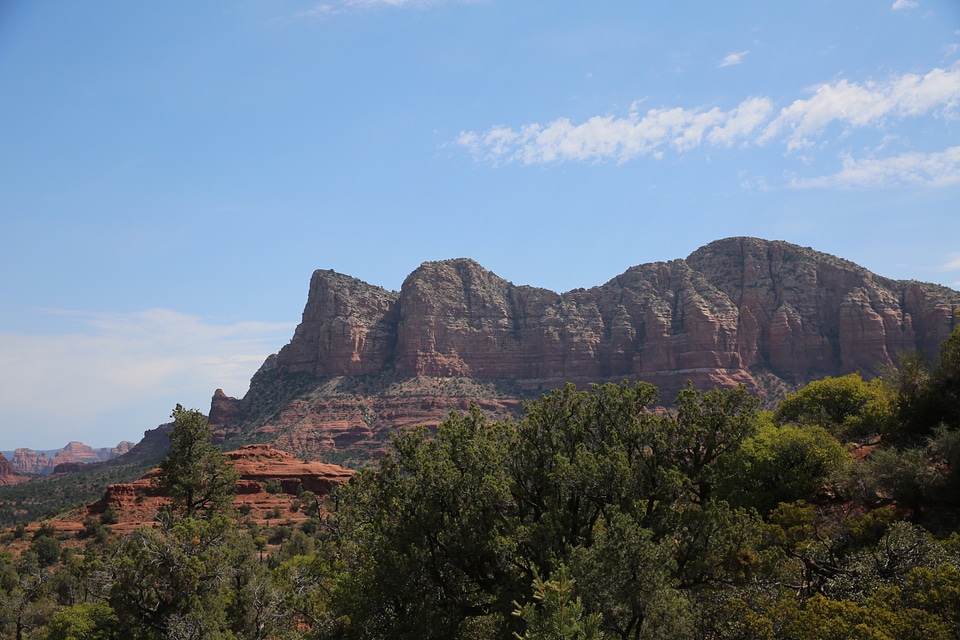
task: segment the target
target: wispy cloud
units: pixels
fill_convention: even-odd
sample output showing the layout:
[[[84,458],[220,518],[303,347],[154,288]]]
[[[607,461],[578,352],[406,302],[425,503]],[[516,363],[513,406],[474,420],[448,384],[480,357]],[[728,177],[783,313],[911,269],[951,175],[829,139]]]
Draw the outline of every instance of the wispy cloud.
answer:
[[[940,270],[945,272],[960,271],[960,253],[955,253],[950,256],[945,264],[941,265]],[[951,283],[954,288],[960,289],[960,280]]]
[[[336,5],[322,3],[296,13],[292,17],[293,20],[319,20],[331,17],[341,12],[341,9]]]
[[[345,0],[345,4],[349,6],[364,7],[391,6],[391,7],[412,6],[426,6],[442,4],[441,0]]]
[[[843,157],[843,168],[835,174],[828,176],[793,180],[790,185],[797,188],[886,188],[906,185],[929,186],[945,186],[960,183],[960,147],[952,147],[942,152],[930,153],[906,153],[894,157],[878,159],[870,158],[858,160],[848,156]]]
[[[919,7],[919,2],[912,0],[895,0],[891,8],[893,10],[902,10],[911,9]]]
[[[785,132],[788,151],[811,145],[810,137],[820,134],[831,124],[838,123],[854,128],[881,124],[885,118],[899,118],[922,115],[935,110],[945,112],[954,109],[960,99],[960,70],[935,69],[925,75],[907,74],[883,83],[869,82],[861,84],[845,80],[817,86],[811,98],[795,100],[790,106],[783,108],[779,114],[766,128],[759,141],[763,143],[779,136]]]
[[[585,161],[612,158],[622,163],[641,155],[657,155],[662,147],[671,145],[681,152],[702,145],[705,136],[710,144],[729,146],[744,139],[766,120],[772,108],[770,101],[763,98],[748,98],[732,110],[723,111],[716,107],[709,110],[686,109],[682,108],[654,109],[641,113],[634,107],[627,117],[595,116],[577,126],[564,117],[544,125],[528,124],[516,131],[508,127],[495,127],[484,133],[461,132],[456,143],[467,148],[477,157],[495,163],[518,161],[527,164],[567,161]]]
[[[476,2],[479,0],[333,0],[329,2],[321,2],[307,9],[298,12],[291,16],[291,20],[321,20],[331,18],[342,14],[381,8],[424,8],[437,7],[446,4],[467,4]]]
[[[740,52],[731,53],[724,57],[717,66],[721,68],[731,66],[738,65],[742,63],[745,57],[750,51],[742,51]]]
[[[73,333],[62,335],[0,333],[0,418],[6,430],[29,429],[18,446],[36,446],[41,442],[60,442],[59,446],[76,437],[77,430],[94,427],[105,415],[125,409],[133,401],[145,407],[156,401],[166,407],[166,412],[144,419],[143,423],[131,425],[128,438],[162,422],[177,401],[205,410],[214,389],[223,388],[228,394],[243,395],[250,378],[266,357],[288,341],[294,324],[247,322],[232,324],[214,324],[190,315],[159,309],[133,313],[92,313],[49,311],[66,317],[76,326]],[[28,424],[14,424],[28,419]]]
[[[960,70],[935,69],[925,74],[904,74],[882,82],[870,81],[859,83],[844,79],[814,87],[809,98],[798,99],[778,111],[770,98],[762,96],[747,97],[733,109],[666,107],[640,111],[636,102],[626,116],[598,115],[578,123],[562,117],[546,124],[530,123],[516,128],[502,125],[483,131],[462,131],[455,141],[480,161],[496,165],[512,163],[537,164],[577,161],[594,162],[608,160],[623,163],[644,155],[659,159],[669,150],[682,154],[705,146],[722,147],[764,145],[779,141],[790,155],[812,146],[816,138],[824,136],[832,127],[841,126],[841,135],[853,129],[873,128],[882,133],[886,142],[896,137],[887,131],[897,120],[922,116],[952,118],[960,100]],[[908,184],[934,186],[953,184],[958,180],[958,147],[934,153],[906,153],[894,157],[858,159],[842,155],[843,169],[835,175],[793,180],[792,187],[885,187]],[[875,152],[886,149],[882,143]],[[809,161],[805,153],[799,160]]]

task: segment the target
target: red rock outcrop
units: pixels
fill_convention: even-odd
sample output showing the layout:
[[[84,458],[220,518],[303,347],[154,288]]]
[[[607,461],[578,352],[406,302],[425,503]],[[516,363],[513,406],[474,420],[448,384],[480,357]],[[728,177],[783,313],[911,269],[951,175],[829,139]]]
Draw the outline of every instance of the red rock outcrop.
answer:
[[[237,509],[247,505],[248,516],[255,521],[265,522],[271,520],[296,523],[309,517],[300,509],[301,503],[295,498],[303,491],[311,491],[318,497],[324,497],[335,487],[349,481],[355,472],[336,465],[297,460],[291,454],[268,445],[246,445],[225,455],[240,475],[233,504]],[[170,503],[158,489],[155,482],[160,470],[156,468],[134,482],[110,485],[101,500],[88,506],[84,516],[99,516],[112,504],[119,520],[112,528],[118,532],[128,532],[139,526],[153,526],[160,510]],[[82,528],[77,522],[57,523],[58,528],[68,530]],[[268,488],[274,481],[276,490],[271,492]],[[279,509],[280,518],[275,515]]]
[[[295,495],[301,490],[310,491],[319,496],[324,496],[334,488],[349,481],[355,472],[336,465],[298,460],[287,452],[265,444],[251,444],[226,454],[243,481],[262,483],[274,480],[279,482],[284,493]]]
[[[28,478],[17,474],[10,462],[1,452],[0,454],[0,486],[15,484],[28,480]]]
[[[43,452],[39,453],[31,449],[25,448],[17,448],[10,460],[11,465],[17,472],[26,474],[43,475],[49,472],[52,468],[50,461]]]
[[[212,399],[208,418],[208,422],[211,427],[215,427],[228,424],[236,419],[239,415],[242,409],[242,404],[238,399],[227,396],[221,389],[217,389]]]
[[[254,429],[251,438],[271,443],[304,456],[326,458],[339,455],[355,461],[379,457],[386,452],[390,434],[400,429],[418,426],[435,427],[452,411],[463,413],[470,409],[471,404],[477,404],[490,420],[505,420],[520,414],[523,407],[519,398],[497,398],[496,393],[479,391],[457,395],[443,395],[454,392],[446,380],[419,378],[379,394],[358,393],[351,395],[308,394],[284,405],[272,419]]]
[[[318,376],[379,374],[394,354],[396,341],[396,330],[399,319],[397,312],[397,294],[332,271],[316,271],[311,279],[308,302],[294,336],[281,355],[282,366],[291,373],[305,372]]]

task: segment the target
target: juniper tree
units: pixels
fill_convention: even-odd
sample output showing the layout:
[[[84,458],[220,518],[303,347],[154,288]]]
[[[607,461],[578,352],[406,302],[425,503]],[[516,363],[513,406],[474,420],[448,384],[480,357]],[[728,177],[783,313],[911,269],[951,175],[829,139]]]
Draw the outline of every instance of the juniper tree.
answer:
[[[156,485],[171,499],[171,512],[185,518],[192,518],[202,513],[208,517],[222,511],[228,506],[239,475],[229,464],[219,448],[211,442],[211,434],[206,416],[194,409],[188,410],[178,404],[172,414],[174,425],[169,435],[171,446],[170,452],[160,465],[161,474]]]

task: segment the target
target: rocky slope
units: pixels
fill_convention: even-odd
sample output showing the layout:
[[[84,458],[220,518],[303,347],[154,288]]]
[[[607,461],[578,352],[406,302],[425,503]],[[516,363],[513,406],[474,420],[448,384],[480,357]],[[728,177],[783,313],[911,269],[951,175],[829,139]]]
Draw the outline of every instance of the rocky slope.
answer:
[[[446,413],[479,401],[494,419],[518,414],[523,399],[569,382],[582,384],[642,378],[661,387],[665,403],[688,379],[701,388],[744,384],[753,392],[772,399],[814,378],[859,371],[869,378],[895,362],[899,353],[916,349],[932,354],[956,324],[960,293],[941,286],[883,278],[845,260],[784,242],[734,237],[708,244],[684,259],[638,265],[600,286],[562,293],[512,284],[467,259],[425,263],[408,276],[397,293],[330,271],[314,272],[302,320],[289,344],[265,362],[242,401],[215,394],[210,419],[226,441],[273,441],[299,455],[351,456],[376,455],[388,433],[400,425],[437,423]]]
[[[60,464],[67,468],[71,465],[108,461],[126,453],[133,447],[134,443],[127,441],[122,442],[115,447],[95,449],[83,443],[72,441],[49,458],[45,452],[39,452],[26,448],[20,448],[16,449],[10,463],[17,473],[39,475],[50,475]]]

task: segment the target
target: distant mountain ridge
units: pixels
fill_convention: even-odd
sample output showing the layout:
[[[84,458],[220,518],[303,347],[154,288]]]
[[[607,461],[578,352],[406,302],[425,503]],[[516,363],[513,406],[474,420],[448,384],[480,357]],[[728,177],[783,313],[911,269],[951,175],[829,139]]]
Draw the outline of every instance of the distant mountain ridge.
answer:
[[[128,441],[123,441],[115,447],[93,448],[81,442],[71,441],[63,448],[56,450],[38,452],[28,448],[17,448],[8,458],[10,467],[17,474],[42,475],[49,475],[55,472],[57,466],[70,464],[102,462],[113,459],[129,451],[135,443]]]
[[[264,363],[242,400],[214,394],[210,420],[226,443],[271,442],[300,456],[337,455],[381,450],[387,431],[412,424],[434,424],[447,412],[479,403],[495,418],[519,414],[523,400],[571,381],[579,385],[627,379],[646,380],[661,387],[665,404],[688,379],[701,388],[743,384],[751,391],[772,400],[813,379],[858,371],[869,377],[896,363],[898,354],[917,349],[932,356],[959,320],[960,292],[937,285],[884,278],[846,260],[785,242],[739,237],[712,242],[683,259],[637,265],[602,285],[560,294],[545,289],[514,285],[467,258],[424,263],[406,278],[398,293],[331,271],[314,271],[302,319],[290,343]]]

